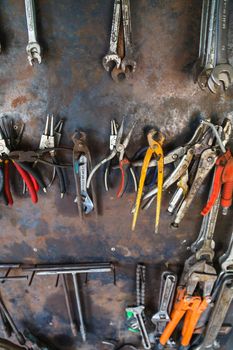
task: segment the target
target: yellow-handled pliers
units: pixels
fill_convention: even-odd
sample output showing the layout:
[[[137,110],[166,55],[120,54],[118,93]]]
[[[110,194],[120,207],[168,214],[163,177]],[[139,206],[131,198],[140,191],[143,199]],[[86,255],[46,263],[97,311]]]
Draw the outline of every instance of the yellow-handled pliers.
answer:
[[[160,216],[162,196],[162,192],[164,175],[164,156],[162,146],[165,138],[163,134],[151,128],[147,135],[149,146],[146,152],[143,163],[141,173],[139,184],[136,201],[136,205],[133,218],[132,229],[133,231],[135,228],[137,219],[141,202],[143,191],[144,185],[149,164],[153,155],[157,161],[157,166],[158,176],[157,180],[158,184],[157,205],[156,209],[155,228],[155,233],[158,233],[159,220]]]

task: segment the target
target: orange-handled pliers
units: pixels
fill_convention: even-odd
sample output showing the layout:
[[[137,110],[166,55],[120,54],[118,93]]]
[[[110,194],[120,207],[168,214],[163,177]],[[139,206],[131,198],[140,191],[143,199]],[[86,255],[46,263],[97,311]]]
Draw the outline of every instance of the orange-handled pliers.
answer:
[[[157,176],[158,187],[157,200],[156,214],[155,223],[155,233],[157,233],[159,224],[162,196],[163,183],[164,175],[164,156],[162,146],[164,142],[165,138],[162,133],[158,132],[152,128],[147,135],[149,146],[146,152],[143,163],[141,173],[139,184],[136,201],[136,204],[133,217],[132,230],[136,229],[135,228],[140,206],[147,172],[152,156],[157,160],[158,175]]]

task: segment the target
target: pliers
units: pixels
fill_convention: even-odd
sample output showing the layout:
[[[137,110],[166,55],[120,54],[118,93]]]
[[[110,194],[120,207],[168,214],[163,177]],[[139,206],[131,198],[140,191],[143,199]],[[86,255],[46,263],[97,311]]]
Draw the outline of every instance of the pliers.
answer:
[[[223,209],[222,214],[226,215],[230,206],[232,205],[233,195],[233,155],[231,150],[225,147],[226,142],[222,141],[214,125],[210,125],[218,140],[219,145],[223,154],[219,156],[216,162],[215,171],[212,189],[208,202],[200,214],[204,215],[204,216],[208,214],[211,209],[214,205],[222,189],[221,198],[221,205]]]
[[[40,150],[50,149],[49,154],[51,158],[54,165],[54,169],[51,181],[50,181],[49,185],[50,187],[55,178],[56,173],[59,179],[60,191],[61,198],[64,198],[63,197],[66,192],[66,180],[64,171],[65,170],[58,166],[59,164],[55,154],[55,149],[53,148],[57,147],[60,140],[61,135],[57,135],[58,134],[56,133],[61,134],[62,126],[63,126],[63,122],[62,120],[58,122],[54,129],[54,116],[52,115],[47,115],[46,120],[46,122],[44,132],[41,136],[39,147]],[[55,136],[56,134],[56,139],[55,140]]]
[[[3,188],[1,193],[3,194],[4,200],[7,205],[13,205],[13,200],[10,188],[10,178],[9,161],[13,164],[25,182],[29,190],[32,202],[35,203],[38,201],[37,193],[39,190],[39,183],[45,192],[46,191],[44,183],[42,179],[31,166],[25,163],[21,163],[9,158],[10,152],[10,148],[16,145],[13,141],[13,135],[12,128],[11,128],[3,122],[6,119],[2,119],[0,130],[0,155],[2,164],[1,165],[1,172],[3,175]]]
[[[152,156],[157,160],[158,170],[158,187],[157,204],[156,208],[155,229],[155,233],[159,232],[158,231],[159,221],[161,208],[162,192],[163,187],[164,169],[164,158],[162,146],[165,139],[162,133],[158,132],[152,128],[148,133],[147,137],[149,145],[143,162],[140,179],[138,191],[136,200],[136,204],[133,216],[132,230],[136,229],[135,228],[138,215],[142,197],[143,193],[144,185],[146,177],[149,164]]]
[[[117,192],[117,197],[120,198],[124,193],[127,185],[128,179],[128,173],[130,172],[133,178],[135,193],[137,190],[137,181],[135,173],[130,161],[126,155],[125,156],[125,151],[129,143],[133,130],[135,126],[135,122],[133,125],[124,140],[122,142],[122,138],[124,129],[125,118],[123,118],[120,128],[118,130],[115,120],[111,120],[110,147],[111,153],[94,167],[88,178],[87,184],[87,188],[89,188],[92,178],[97,170],[103,165],[107,162],[107,166],[105,170],[105,188],[108,192],[109,187],[108,184],[108,177],[110,173],[111,168],[116,168],[112,166],[112,160],[116,157],[118,158],[118,162],[117,166],[121,172],[121,178],[120,185]]]

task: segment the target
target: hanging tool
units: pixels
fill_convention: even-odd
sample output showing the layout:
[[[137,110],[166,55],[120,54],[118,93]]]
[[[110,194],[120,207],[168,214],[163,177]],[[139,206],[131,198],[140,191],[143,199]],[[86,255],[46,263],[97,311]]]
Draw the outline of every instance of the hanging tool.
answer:
[[[216,224],[216,220],[218,213],[218,205],[212,209],[212,213],[207,218],[203,218],[203,222],[198,239],[198,245],[196,240],[191,249],[195,252],[185,262],[184,268],[177,290],[176,300],[171,315],[171,320],[167,325],[163,333],[160,338],[160,348],[162,349],[165,345],[183,317],[185,316],[184,323],[182,330],[182,338],[181,343],[182,347],[186,349],[190,344],[194,331],[202,314],[207,310],[212,300],[212,293],[217,278],[217,274],[215,269],[212,265],[214,254],[214,250],[215,244],[213,240],[214,229]]]
[[[44,132],[41,136],[39,147],[39,150],[43,150],[47,149],[49,150],[49,154],[51,158],[54,165],[54,168],[52,178],[50,182],[50,186],[53,181],[55,177],[54,174],[54,170],[57,175],[59,179],[60,190],[60,194],[61,198],[63,198],[65,193],[66,193],[66,183],[64,169],[60,167],[59,168],[59,163],[57,158],[56,155],[55,150],[58,146],[56,143],[55,135],[54,122],[54,116],[52,115],[47,115],[46,120],[46,122]],[[57,128],[57,130],[60,130],[60,125],[62,129],[63,122],[59,121],[55,128]]]
[[[159,220],[160,216],[162,196],[163,181],[164,173],[164,158],[163,151],[162,147],[165,139],[162,133],[156,131],[153,129],[151,129],[147,136],[149,147],[147,151],[143,162],[140,179],[136,202],[136,208],[135,208],[132,226],[132,230],[134,230],[136,223],[141,202],[142,195],[147,172],[149,163],[153,155],[157,161],[158,169],[158,186],[157,205],[156,210],[155,229],[155,233],[158,233]]]
[[[73,168],[75,181],[76,191],[76,196],[75,201],[77,204],[79,213],[82,218],[84,214],[88,214],[95,209],[97,210],[97,200],[95,190],[93,183],[91,185],[90,191],[90,195],[89,195],[87,182],[88,174],[91,174],[92,167],[92,163],[91,156],[89,148],[87,144],[87,136],[85,132],[77,130],[72,137],[73,143],[74,143],[73,150]]]
[[[11,205],[13,204],[13,200],[10,188],[10,176],[9,161],[13,164],[27,185],[31,198],[32,202],[35,203],[38,201],[37,193],[39,190],[39,184],[46,193],[45,185],[41,177],[30,165],[26,163],[22,163],[10,158],[11,149],[13,149],[19,142],[19,134],[17,138],[18,139],[14,139],[13,132],[13,125],[10,126],[5,117],[1,118],[0,135],[0,155],[2,164],[1,165],[1,171],[3,175],[3,184],[4,192],[3,192],[5,203]],[[20,134],[23,130],[21,127]]]
[[[232,205],[233,193],[233,156],[231,150],[227,149],[225,153],[218,158],[216,162],[216,167],[214,179],[214,183],[211,195],[206,205],[203,209],[201,213],[203,215],[207,215],[214,204],[220,192],[222,191],[221,198],[221,205],[223,209],[223,214],[226,215],[230,206]]]
[[[134,186],[135,191],[137,191],[137,181],[135,173],[130,161],[126,155],[125,156],[125,151],[128,145],[134,128],[136,123],[134,123],[124,140],[122,142],[122,138],[124,129],[125,118],[123,118],[120,128],[118,130],[115,120],[111,120],[110,146],[109,146],[111,153],[105,158],[95,166],[89,175],[87,183],[87,188],[89,188],[90,184],[95,173],[102,165],[107,164],[105,171],[105,188],[108,192],[109,187],[108,182],[108,178],[111,170],[114,168],[112,163],[114,158],[117,157],[118,159],[117,165],[119,167],[121,174],[121,178],[120,185],[117,192],[117,198],[121,197],[125,192],[128,180],[128,172],[132,175]]]
[[[30,64],[31,65],[32,65],[36,62],[41,63],[41,48],[37,40],[37,29],[36,22],[35,5],[34,0],[25,0],[25,7],[27,24],[28,34],[28,44],[26,48],[26,51],[28,55],[28,60]]]
[[[166,326],[166,325],[170,320],[170,316],[169,316],[173,302],[175,290],[176,288],[177,279],[176,275],[170,272],[166,271],[167,272],[163,273],[161,279],[160,296],[158,312],[153,315],[151,319],[152,323],[156,326],[155,329],[155,335],[157,336],[162,334]]]
[[[174,164],[175,168],[165,179],[163,185],[163,190],[168,189],[172,184],[177,183],[177,190],[174,195],[169,204],[169,212],[176,214],[172,226],[174,228],[178,227],[181,221],[187,212],[200,187],[211,170],[214,166],[223,145],[225,146],[228,142],[230,138],[232,129],[232,124],[229,118],[226,118],[221,126],[215,126],[211,123],[205,121],[201,121],[192,139],[186,144],[167,154],[164,158],[164,164]],[[156,186],[142,197],[142,208],[148,208],[156,197],[158,189]]]
[[[137,264],[136,271],[136,306],[127,307],[125,311],[127,320],[128,330],[135,333],[140,333],[142,340],[142,344],[145,349],[151,349],[150,339],[146,328],[145,315],[144,311],[145,309],[145,298],[146,276],[146,265],[139,263],[141,264]]]
[[[112,77],[114,81],[119,82],[125,79],[120,79],[121,77],[129,79],[132,75],[132,74],[136,69],[137,64],[135,58],[132,39],[131,11],[130,4],[130,0],[115,0],[114,3],[112,25],[111,30],[109,51],[104,57],[102,61],[103,66],[106,71],[112,70]]]

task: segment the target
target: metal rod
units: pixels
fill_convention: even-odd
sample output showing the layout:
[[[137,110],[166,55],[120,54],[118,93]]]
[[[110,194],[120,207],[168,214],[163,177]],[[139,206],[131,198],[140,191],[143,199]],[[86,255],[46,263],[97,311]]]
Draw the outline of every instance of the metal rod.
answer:
[[[74,287],[76,301],[80,324],[80,331],[83,342],[87,341],[86,340],[86,331],[83,316],[81,303],[80,298],[79,288],[78,283],[77,277],[75,272],[73,272],[72,275]]]
[[[74,320],[73,314],[72,311],[72,304],[68,289],[66,277],[66,275],[62,275],[62,283],[64,291],[65,298],[67,310],[68,315],[70,322],[71,329],[74,336],[77,336],[78,334],[78,332],[76,324]]]

